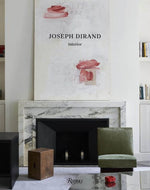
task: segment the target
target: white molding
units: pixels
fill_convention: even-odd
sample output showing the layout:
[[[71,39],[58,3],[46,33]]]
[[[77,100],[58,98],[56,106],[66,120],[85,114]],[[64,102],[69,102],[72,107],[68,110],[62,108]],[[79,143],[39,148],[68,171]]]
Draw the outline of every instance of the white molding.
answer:
[[[146,161],[150,160],[150,153],[135,153],[135,158],[136,156],[137,161]]]

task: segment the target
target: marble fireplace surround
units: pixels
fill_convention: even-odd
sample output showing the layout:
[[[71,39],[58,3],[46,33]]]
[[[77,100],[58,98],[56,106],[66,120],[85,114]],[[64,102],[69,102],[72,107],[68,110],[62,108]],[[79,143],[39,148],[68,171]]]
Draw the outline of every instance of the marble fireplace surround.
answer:
[[[126,125],[126,105],[125,101],[19,101],[18,113],[19,147],[19,162],[20,166],[27,166],[27,160],[28,150],[34,149],[36,146],[35,147],[36,141],[36,118],[108,118],[109,120],[109,127],[125,127]]]

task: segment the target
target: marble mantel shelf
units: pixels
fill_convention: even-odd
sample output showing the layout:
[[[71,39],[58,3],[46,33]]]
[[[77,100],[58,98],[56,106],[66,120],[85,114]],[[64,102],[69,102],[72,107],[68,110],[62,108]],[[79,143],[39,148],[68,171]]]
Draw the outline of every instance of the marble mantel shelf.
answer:
[[[126,104],[125,101],[110,101],[112,100],[105,101],[107,100],[101,101],[71,101],[64,100],[60,101],[31,101],[21,100],[23,101],[19,101],[19,105],[20,109],[23,105],[23,107],[55,107],[53,106],[58,107],[69,107],[67,106],[74,107],[83,107],[81,106],[86,107],[118,107],[122,108],[125,107]]]
[[[27,156],[28,150],[35,148],[36,140],[36,118],[108,118],[109,120],[109,127],[125,127],[126,125],[126,105],[125,101],[69,101],[28,101],[24,100],[20,101],[19,100],[18,115],[18,122],[19,136],[19,156],[20,166],[26,166],[27,164]]]

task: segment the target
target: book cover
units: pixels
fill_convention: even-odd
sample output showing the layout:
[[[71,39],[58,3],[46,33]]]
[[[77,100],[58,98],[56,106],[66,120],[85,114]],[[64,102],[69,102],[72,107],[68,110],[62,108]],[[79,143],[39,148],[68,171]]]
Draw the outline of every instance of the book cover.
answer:
[[[143,87],[144,86],[140,85],[139,90],[139,97],[140,99],[144,99],[144,94]]]

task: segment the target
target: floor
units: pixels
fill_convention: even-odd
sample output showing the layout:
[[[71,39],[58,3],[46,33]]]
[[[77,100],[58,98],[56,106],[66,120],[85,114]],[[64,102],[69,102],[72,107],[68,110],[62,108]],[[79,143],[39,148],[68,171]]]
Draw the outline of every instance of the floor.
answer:
[[[40,181],[40,180],[29,179],[27,173],[28,175],[28,168],[26,167],[23,167],[19,168],[19,176],[13,188],[13,190],[68,190],[71,185],[72,185],[73,181],[79,174],[92,173],[98,173],[100,172],[100,168],[98,167],[54,167],[54,176]],[[150,172],[150,162],[144,162],[146,163],[140,162],[142,163],[139,163],[137,168],[133,169],[136,171],[142,171],[149,170]],[[0,190],[4,190],[8,189],[8,188],[0,186]]]

